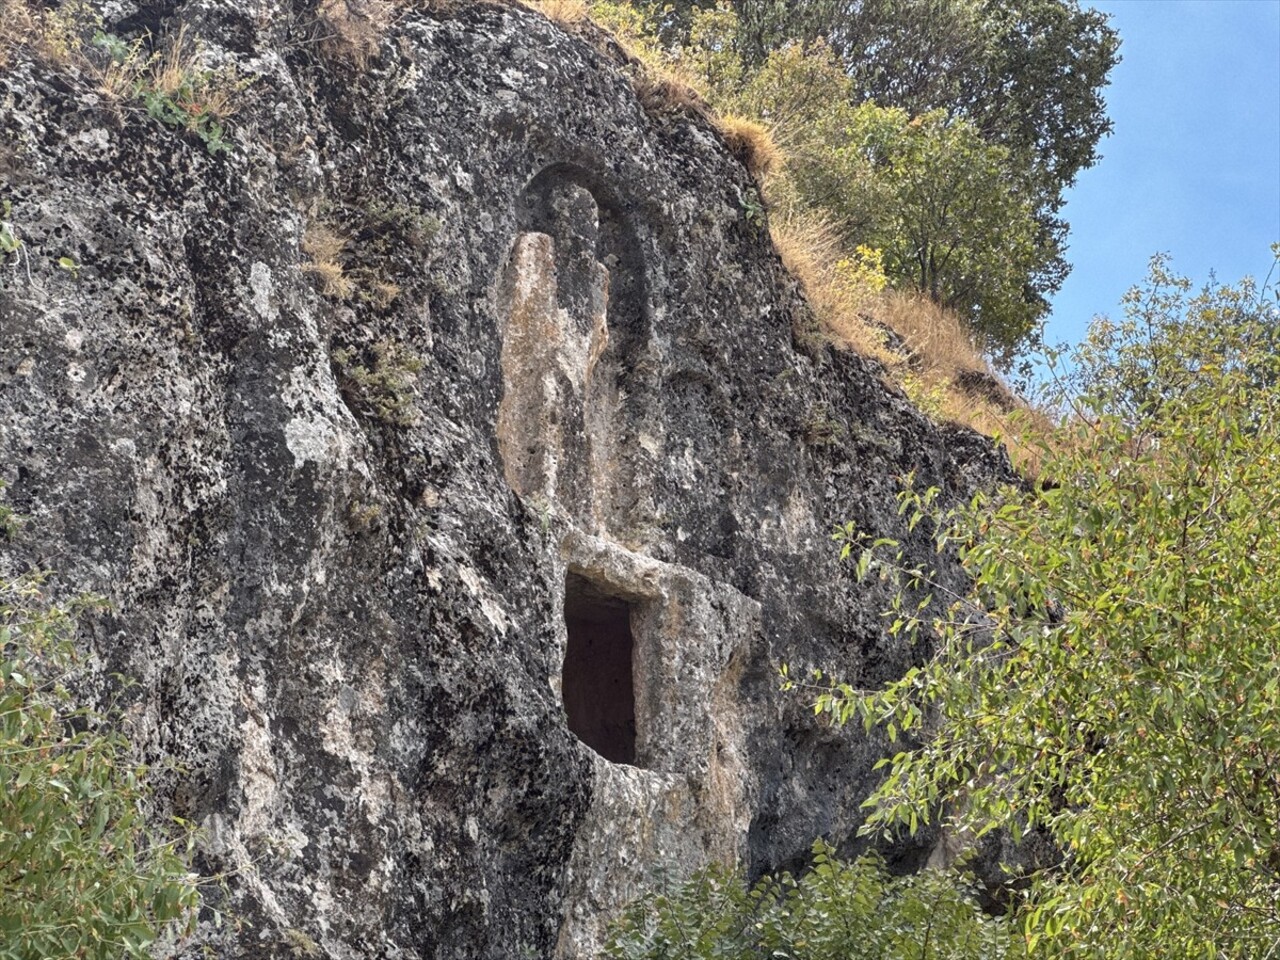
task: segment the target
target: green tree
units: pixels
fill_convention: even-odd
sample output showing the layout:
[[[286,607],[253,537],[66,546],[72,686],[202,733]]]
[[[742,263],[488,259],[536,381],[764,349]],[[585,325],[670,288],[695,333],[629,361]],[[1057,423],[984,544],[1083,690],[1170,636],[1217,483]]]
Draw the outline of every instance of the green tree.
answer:
[[[971,123],[936,110],[913,118],[905,110],[851,102],[851,82],[829,50],[820,43],[805,49],[794,43],[770,55],[762,68],[731,94],[712,88],[713,101],[725,109],[769,122],[789,159],[787,178],[771,187],[770,195],[783,209],[818,210],[833,222],[850,248],[861,243],[884,251],[884,271],[898,286],[913,286],[962,316],[994,359],[1006,363],[1033,338],[1048,303],[1035,291],[1034,278],[1053,269],[1056,253],[1042,244],[1033,195],[1011,171],[1008,149],[988,143]]]
[[[1046,202],[1056,211],[1062,190],[1099,159],[1096,146],[1112,130],[1103,95],[1111,71],[1119,61],[1119,38],[1107,15],[1072,0],[818,0],[797,4],[784,0],[734,0],[731,6],[739,25],[732,45],[750,72],[761,67],[771,54],[796,41],[804,48],[824,38],[850,79],[853,103],[871,101],[882,107],[900,107],[915,116],[942,109],[948,117],[969,119],[988,142],[1005,147],[1036,179]],[[671,49],[688,44],[699,14],[723,5],[715,0],[640,1],[663,41]]]
[[[825,34],[847,68],[859,96],[885,106],[899,106],[916,116],[936,109],[970,120],[988,142],[1003,146],[1028,169],[1034,171],[1046,198],[1057,197],[1080,171],[1098,162],[1097,144],[1112,130],[1102,93],[1119,58],[1119,38],[1105,14],[1071,0],[862,0],[842,5]]]
[[[717,110],[766,123],[787,157],[785,172],[771,180],[767,193],[777,216],[817,215],[834,226],[850,251],[860,244],[883,250],[885,274],[899,287],[914,287],[962,316],[993,359],[1004,367],[1036,340],[1039,320],[1048,308],[1044,293],[1055,288],[1065,273],[1056,234],[1046,223],[1038,189],[1010,148],[990,141],[972,121],[937,108],[916,116],[904,108],[860,102],[856,80],[826,41],[784,44],[755,67],[743,53],[749,28],[727,4],[689,11],[684,40],[663,47],[659,35],[672,12],[665,7],[645,18],[635,7],[597,0],[592,14],[625,37],[650,61],[673,66],[694,82]]]
[[[635,0],[631,5],[642,13],[661,42],[670,49],[688,44],[698,14],[718,9],[730,9],[740,26],[735,39],[735,49],[747,64],[757,67],[772,52],[795,40],[807,43],[823,38],[829,32],[831,23],[842,7],[844,0],[808,0],[800,4],[789,0],[754,0],[731,3],[727,0]]]
[[[890,630],[917,637],[931,656],[883,690],[863,693],[842,686],[822,694],[817,705],[842,723],[855,718],[901,742],[870,805],[868,830],[892,832],[941,818],[954,836],[975,841],[992,830],[1043,831],[1055,843],[1063,862],[1033,875],[1017,910],[1029,947],[1042,956],[1105,959],[1280,956],[1280,638],[1280,356],[1273,350],[1280,311],[1248,281],[1235,286],[1210,285],[1197,294],[1158,257],[1147,284],[1127,295],[1123,320],[1096,323],[1060,386],[1059,400],[1070,414],[1045,444],[1042,482],[976,500],[966,509],[938,515],[930,493],[904,493],[903,507],[913,522],[934,529],[939,550],[957,556],[973,580],[967,595],[949,594],[925,568],[909,564],[896,544],[843,530],[844,549],[863,573],[899,584]]]
[[[191,826],[178,821],[163,831],[145,817],[149,796],[142,779],[143,771],[130,760],[129,745],[103,715],[76,706],[65,684],[74,659],[73,638],[76,607],[51,603],[38,581],[28,578],[0,579],[0,959],[5,960],[118,960],[122,957],[150,957],[148,948],[167,926],[192,920],[199,896],[186,862],[193,836]]]
[[[886,274],[908,282],[968,320],[971,329],[993,358],[1007,364],[1015,352],[1032,338],[1047,305],[1031,280],[1044,268],[1047,251],[1037,243],[1038,229],[1032,200],[1008,172],[1007,151],[984,141],[972,125],[962,120],[947,120],[939,110],[902,123],[886,143],[881,126],[887,114],[881,108],[865,106],[858,113],[879,112],[868,128],[858,124],[851,128],[851,143],[844,148],[864,157],[884,152],[869,178],[882,180],[888,200],[863,242],[883,249]]]
[[[680,0],[674,3],[641,2],[652,30],[669,55],[696,67],[709,19],[731,12],[732,30],[720,18],[713,43],[721,64],[730,52],[738,62],[734,70],[720,70],[709,86],[712,103],[720,109],[783,123],[814,114],[796,103],[822,103],[821,126],[798,138],[792,129],[782,137],[793,151],[799,142],[802,161],[826,198],[849,194],[842,206],[863,211],[870,201],[863,180],[840,180],[847,171],[828,157],[820,170],[810,161],[846,112],[861,104],[903,110],[910,118],[928,118],[932,131],[954,131],[947,136],[915,141],[948,163],[973,161],[973,175],[954,169],[917,170],[909,235],[897,235],[912,248],[886,260],[889,269],[967,316],[979,334],[1005,349],[1032,345],[1034,327],[1070,270],[1064,256],[1067,224],[1058,217],[1065,189],[1099,159],[1098,144],[1112,129],[1102,93],[1119,58],[1119,40],[1106,15],[1071,0],[820,0],[801,4],[772,0]],[[980,213],[981,230],[997,231],[974,246],[975,228],[958,213],[963,207]],[[743,106],[761,98],[761,87],[772,88],[769,105]],[[979,248],[992,240],[993,256],[983,257]],[[820,86],[809,83],[825,70]],[[935,268],[944,259],[954,268]]]
[[[1046,200],[1059,197],[1081,171],[1098,162],[1097,145],[1113,129],[1103,96],[1111,72],[1120,60],[1120,39],[1105,14],[1079,5],[1079,0],[814,0],[800,5],[779,0],[736,0],[731,6],[739,22],[734,46],[749,69],[759,69],[773,52],[798,41],[803,47],[825,39],[849,77],[853,101],[901,108],[914,116],[942,109],[949,118],[967,118],[988,142],[999,144],[1036,173]],[[641,8],[659,10],[654,19],[669,47],[687,43],[699,13],[716,8],[714,0],[682,0],[678,3],[640,3]]]

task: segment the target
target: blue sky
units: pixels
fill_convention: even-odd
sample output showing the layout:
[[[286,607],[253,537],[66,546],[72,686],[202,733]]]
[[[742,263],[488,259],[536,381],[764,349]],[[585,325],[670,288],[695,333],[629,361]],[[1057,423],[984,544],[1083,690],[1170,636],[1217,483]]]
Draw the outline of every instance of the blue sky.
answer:
[[[1172,255],[1175,270],[1202,284],[1213,270],[1220,281],[1232,283],[1249,273],[1261,281],[1271,265],[1270,244],[1280,240],[1280,0],[1084,0],[1084,4],[1110,14],[1122,37],[1122,59],[1105,94],[1115,131],[1099,145],[1104,159],[1080,175],[1063,213],[1071,225],[1067,257],[1074,269],[1054,301],[1046,332],[1047,341],[1077,343],[1094,314],[1119,315],[1118,302],[1124,291],[1144,277],[1149,256],[1161,250]]]

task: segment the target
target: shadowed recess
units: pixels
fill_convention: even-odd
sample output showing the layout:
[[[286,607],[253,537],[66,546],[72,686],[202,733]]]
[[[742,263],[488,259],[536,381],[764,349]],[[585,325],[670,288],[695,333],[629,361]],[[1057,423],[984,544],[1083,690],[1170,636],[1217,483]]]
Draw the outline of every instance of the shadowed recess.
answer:
[[[636,755],[635,700],[632,665],[634,643],[631,628],[631,605],[623,599],[606,594],[596,585],[582,576],[570,572],[566,579],[564,612],[568,638],[562,678],[562,690],[569,728],[587,745],[610,762],[634,764]]]

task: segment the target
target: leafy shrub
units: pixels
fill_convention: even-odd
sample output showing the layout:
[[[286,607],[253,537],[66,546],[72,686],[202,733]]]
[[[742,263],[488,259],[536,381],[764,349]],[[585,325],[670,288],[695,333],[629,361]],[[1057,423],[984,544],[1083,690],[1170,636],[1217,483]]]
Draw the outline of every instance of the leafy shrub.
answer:
[[[674,889],[649,896],[632,905],[613,929],[605,951],[615,960],[774,960],[997,960],[1009,955],[1010,934],[1005,922],[984,916],[953,876],[932,872],[904,878],[890,878],[879,861],[870,855],[849,863],[836,859],[831,848],[820,841],[814,845],[814,867],[798,879],[786,873],[749,886],[740,873],[714,865]]]
[[[839,534],[860,572],[898,586],[889,631],[918,638],[933,655],[883,690],[863,693],[841,685],[818,696],[817,707],[842,722],[854,719],[908,741],[884,764],[886,778],[874,797],[868,830],[894,832],[942,818],[952,836],[976,839],[997,829],[1047,834],[1065,859],[1059,868],[1033,874],[1017,913],[1036,956],[1073,958],[1266,957],[1280,948],[1280,592],[1280,353],[1276,351],[1280,308],[1248,280],[1234,287],[1211,284],[1197,295],[1157,257],[1148,282],[1125,297],[1123,320],[1096,322],[1061,383],[1062,426],[1042,444],[1044,484],[977,499],[965,509],[939,513],[933,491],[904,493],[901,507],[914,527],[933,530],[939,550],[958,556],[974,585],[965,596],[948,592],[928,568],[907,563],[899,544],[846,528]]]
[[[77,607],[51,603],[35,579],[0,580],[0,958],[7,960],[149,957],[148,947],[167,926],[193,922],[199,894],[186,866],[194,836],[191,826],[179,820],[163,831],[144,816],[149,796],[143,780],[145,770],[131,762],[129,743],[111,724],[112,718],[76,705],[64,682],[75,661],[72,638]]]

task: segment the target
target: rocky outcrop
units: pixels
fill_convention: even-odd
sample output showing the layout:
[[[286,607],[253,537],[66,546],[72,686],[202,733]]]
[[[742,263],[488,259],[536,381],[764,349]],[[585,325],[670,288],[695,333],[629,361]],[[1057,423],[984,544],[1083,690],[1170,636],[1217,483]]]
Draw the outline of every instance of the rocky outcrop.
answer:
[[[586,26],[573,33],[521,8],[473,2],[398,8],[370,55],[344,60],[314,8],[281,0],[114,0],[102,7],[108,29],[126,38],[186,28],[211,66],[233,66],[248,83],[226,155],[99,92],[89,72],[18,53],[0,74],[0,192],[25,246],[0,267],[0,469],[8,502],[30,520],[3,552],[6,566],[55,569],[60,590],[103,593],[114,607],[82,625],[100,692],[116,670],[139,681],[124,694],[129,733],[155,769],[159,803],[202,824],[201,870],[230,873],[222,907],[245,921],[238,929],[205,919],[183,953],[229,957],[594,957],[606,918],[660,872],[685,872],[710,859],[741,860],[753,871],[800,864],[815,835],[850,846],[881,747],[855,731],[829,731],[776,682],[777,665],[819,666],[869,684],[898,674],[914,655],[881,629],[881,597],[840,567],[828,533],[841,520],[930,549],[923,532],[905,534],[893,498],[904,472],[959,496],[1008,469],[988,440],[928,422],[861,359],[805,345],[809,314],[758,219],[754,183],[702,117],[635,97],[624,55]],[[307,237],[322,228],[348,241],[335,263],[319,263]],[[892,852],[908,865],[927,855],[927,836]]]

